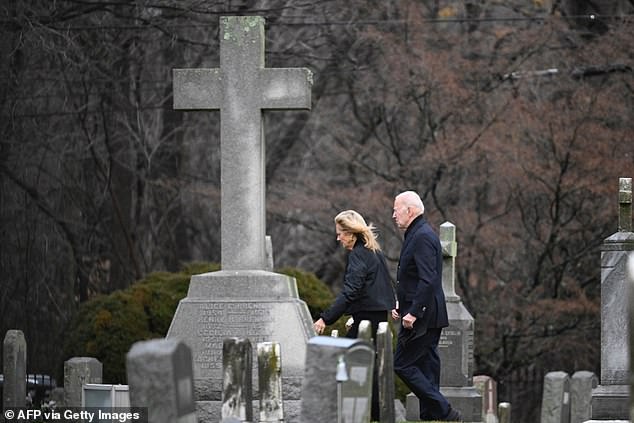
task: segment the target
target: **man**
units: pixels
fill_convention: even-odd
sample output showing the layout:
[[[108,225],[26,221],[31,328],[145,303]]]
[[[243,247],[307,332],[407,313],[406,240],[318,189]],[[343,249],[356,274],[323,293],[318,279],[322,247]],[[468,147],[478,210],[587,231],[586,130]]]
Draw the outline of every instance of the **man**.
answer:
[[[397,273],[397,308],[391,313],[394,319],[401,317],[401,328],[399,332],[394,361],[395,372],[419,399],[421,420],[462,421],[462,415],[451,406],[439,390],[440,374],[440,360],[437,349],[442,329],[449,325],[444,293],[442,287],[442,251],[439,239],[423,216],[424,206],[418,194],[412,191],[405,191],[395,197],[392,217],[399,228],[405,232]]]

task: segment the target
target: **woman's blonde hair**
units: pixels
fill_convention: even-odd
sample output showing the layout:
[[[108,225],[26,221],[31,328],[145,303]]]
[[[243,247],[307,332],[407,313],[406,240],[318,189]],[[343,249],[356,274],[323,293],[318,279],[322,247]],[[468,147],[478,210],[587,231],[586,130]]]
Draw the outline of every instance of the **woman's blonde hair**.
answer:
[[[381,250],[380,246],[377,240],[377,235],[375,231],[375,228],[372,224],[368,225],[362,216],[357,212],[353,210],[347,210],[339,213],[334,220],[344,231],[354,234],[358,237],[360,236],[364,243],[364,246],[374,252]]]

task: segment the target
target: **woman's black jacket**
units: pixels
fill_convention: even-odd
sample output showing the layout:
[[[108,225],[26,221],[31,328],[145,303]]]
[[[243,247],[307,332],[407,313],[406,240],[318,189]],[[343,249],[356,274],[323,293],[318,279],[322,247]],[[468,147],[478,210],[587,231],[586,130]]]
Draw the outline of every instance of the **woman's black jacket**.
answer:
[[[346,269],[342,291],[338,295],[333,303],[328,309],[321,313],[321,317],[327,325],[331,325],[344,314],[352,315],[361,311],[389,311],[395,308],[395,294],[384,256],[380,251],[374,252],[365,247],[361,240],[357,240],[353,248],[348,255]]]

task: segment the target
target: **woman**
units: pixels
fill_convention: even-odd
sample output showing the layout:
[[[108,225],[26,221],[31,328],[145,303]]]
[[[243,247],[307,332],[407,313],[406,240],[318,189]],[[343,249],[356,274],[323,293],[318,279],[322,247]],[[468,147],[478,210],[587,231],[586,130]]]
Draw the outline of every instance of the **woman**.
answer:
[[[360,214],[353,210],[347,210],[338,214],[335,218],[337,239],[345,249],[349,251],[344,279],[343,288],[331,306],[320,314],[320,318],[314,323],[314,330],[321,335],[327,325],[334,324],[344,313],[352,316],[353,322],[346,335],[349,338],[356,338],[358,334],[358,328],[361,321],[366,320],[371,322],[373,339],[375,340],[379,322],[387,321],[388,313],[395,308],[395,297],[387,266],[379,245],[372,225],[368,225]],[[378,367],[375,362],[371,419],[379,421],[378,386]]]
[[[379,322],[387,321],[387,315],[395,306],[395,298],[394,293],[385,259],[381,251],[372,225],[368,225],[360,214],[353,210],[347,210],[338,214],[335,218],[337,239],[345,249],[350,251],[348,258],[342,291],[331,306],[320,314],[320,318],[313,324],[317,334],[322,334],[326,325],[332,324],[344,314],[352,315],[354,322],[345,336],[352,339],[357,337],[359,323],[363,320],[368,320],[372,323],[373,335],[375,337]]]

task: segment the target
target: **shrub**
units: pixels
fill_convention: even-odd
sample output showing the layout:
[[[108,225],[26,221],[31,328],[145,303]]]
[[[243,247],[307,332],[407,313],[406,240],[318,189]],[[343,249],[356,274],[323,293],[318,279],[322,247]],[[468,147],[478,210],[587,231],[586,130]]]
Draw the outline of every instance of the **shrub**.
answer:
[[[218,264],[202,263],[192,263],[185,266],[182,271],[176,273],[162,272],[153,273],[124,290],[116,291],[110,294],[98,296],[82,304],[77,314],[71,323],[68,331],[69,335],[64,346],[64,359],[81,356],[95,357],[103,363],[103,378],[106,383],[126,383],[125,356],[135,342],[142,340],[164,337],[167,333],[179,301],[186,296],[191,275],[219,270]],[[292,268],[285,268],[279,272],[296,278],[299,295],[306,303],[313,319],[334,301],[334,296],[327,286],[313,274]],[[339,330],[340,335],[345,333],[344,324],[347,319],[343,318],[330,327]]]
[[[135,283],[125,290],[119,290],[107,295],[100,295],[82,304],[70,325],[64,348],[64,359],[79,356],[95,357],[103,363],[103,378],[106,383],[126,383],[125,357],[133,343],[142,340],[165,337],[179,301],[186,296],[191,275],[216,270],[220,267],[216,264],[202,263],[192,263],[178,273],[158,272],[150,274],[144,279]]]

